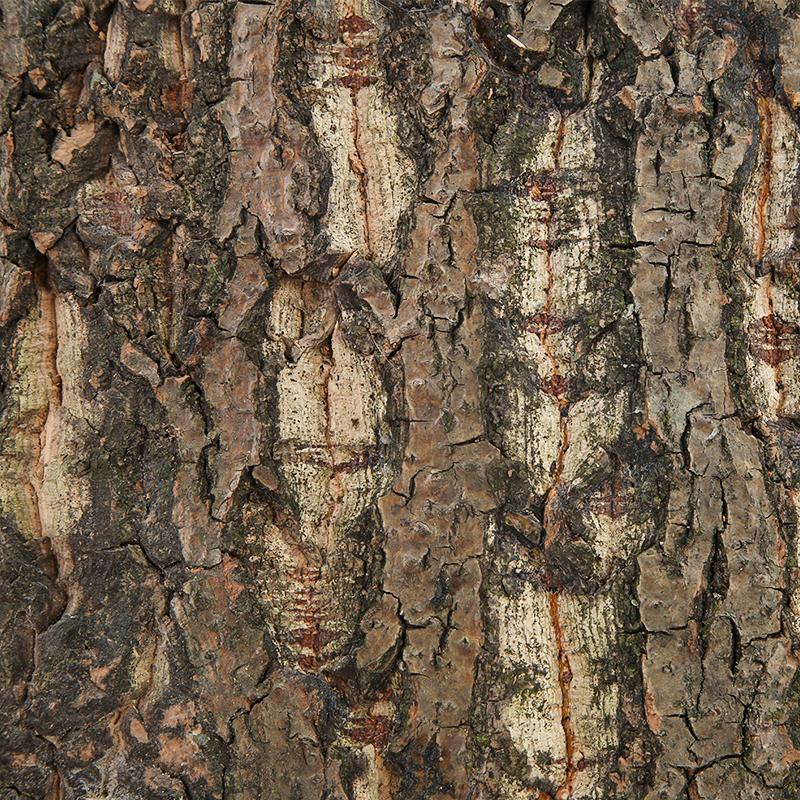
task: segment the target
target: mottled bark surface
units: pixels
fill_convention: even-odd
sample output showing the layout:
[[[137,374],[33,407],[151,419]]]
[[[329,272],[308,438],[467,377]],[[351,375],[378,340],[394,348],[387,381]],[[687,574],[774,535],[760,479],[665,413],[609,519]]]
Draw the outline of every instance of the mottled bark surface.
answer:
[[[797,561],[797,512],[800,495],[800,258],[794,237],[800,200],[800,20],[797,2],[632,2],[301,0],[0,0],[0,798],[436,800],[789,800],[800,797],[800,596]]]

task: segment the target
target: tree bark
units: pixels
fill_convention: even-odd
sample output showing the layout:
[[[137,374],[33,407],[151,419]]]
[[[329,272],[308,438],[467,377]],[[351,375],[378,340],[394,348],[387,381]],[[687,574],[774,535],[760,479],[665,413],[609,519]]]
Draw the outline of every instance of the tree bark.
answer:
[[[0,0],[0,730],[0,798],[463,800],[789,800],[800,797],[800,711],[797,510],[800,499],[800,258],[795,240],[800,170],[800,8],[795,0],[545,2],[397,0]]]

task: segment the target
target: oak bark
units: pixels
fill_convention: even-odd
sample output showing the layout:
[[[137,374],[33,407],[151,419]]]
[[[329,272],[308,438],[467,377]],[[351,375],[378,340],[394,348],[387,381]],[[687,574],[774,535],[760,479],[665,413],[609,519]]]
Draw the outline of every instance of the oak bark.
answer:
[[[342,799],[783,800],[800,797],[800,705],[797,511],[800,498],[800,256],[796,241],[800,167],[800,7],[795,0],[442,1],[426,0],[0,0],[0,798]]]

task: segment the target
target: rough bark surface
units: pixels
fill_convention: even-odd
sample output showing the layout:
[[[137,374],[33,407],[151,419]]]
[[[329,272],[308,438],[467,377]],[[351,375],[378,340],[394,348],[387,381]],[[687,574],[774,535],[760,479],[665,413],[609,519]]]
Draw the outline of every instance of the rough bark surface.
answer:
[[[800,12],[797,0],[601,0],[595,2],[380,0],[0,0],[0,798],[300,800],[790,800],[800,797],[800,596],[796,533],[800,486],[800,254],[795,240],[800,196]]]

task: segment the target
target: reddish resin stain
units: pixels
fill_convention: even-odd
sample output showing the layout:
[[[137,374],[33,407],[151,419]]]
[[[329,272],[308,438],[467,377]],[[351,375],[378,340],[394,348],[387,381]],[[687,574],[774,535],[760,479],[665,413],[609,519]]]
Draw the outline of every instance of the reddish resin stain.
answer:
[[[536,314],[523,320],[523,326],[526,331],[537,334],[541,338],[564,330],[564,319],[545,311]]]
[[[298,665],[301,669],[315,672],[319,671],[331,660],[332,656],[329,654],[312,655],[306,654],[301,654],[298,658]]]
[[[355,92],[377,83],[377,78],[370,76],[355,74],[351,74],[343,78],[335,78],[333,81],[334,85],[343,87]]]
[[[558,399],[568,395],[574,394],[579,389],[579,381],[575,377],[556,374],[540,381],[539,388],[542,392]]]
[[[375,45],[361,46],[348,43],[344,48],[337,48],[339,62],[347,73],[343,76],[337,77],[331,82],[335,85],[346,88],[355,93],[378,82],[378,77],[365,74],[369,67],[376,59]],[[374,25],[362,17],[355,15],[351,15],[339,21],[341,37],[346,42],[352,42],[352,36],[376,29]]]
[[[618,469],[612,477],[608,478],[600,483],[597,490],[589,500],[590,507],[596,512],[609,517],[615,521],[625,514],[629,503],[628,491],[631,485],[624,478]]]
[[[321,570],[315,568],[305,567],[295,567],[287,569],[287,574],[292,580],[304,583],[318,581],[321,577]]]
[[[338,638],[337,634],[326,630],[319,627],[319,625],[315,625],[307,628],[299,628],[288,632],[287,639],[291,643],[296,644],[303,648],[308,649],[315,653],[321,653],[323,648]]]
[[[356,34],[365,32],[374,29],[375,26],[366,19],[357,15],[350,15],[340,20],[339,26],[341,34]]]
[[[561,723],[565,738],[566,756],[566,773],[564,781],[557,791],[555,796],[556,800],[566,800],[572,796],[575,780],[580,769],[575,757],[577,752],[577,735],[572,717],[571,686],[573,675],[569,661],[565,632],[564,632],[558,593],[550,591],[548,595],[550,616],[556,642],[558,661],[558,679],[562,696]]]
[[[380,749],[386,747],[392,736],[396,721],[390,717],[380,715],[351,718],[347,726],[347,734],[353,739],[364,744],[371,744]]]
[[[514,193],[519,196],[527,196],[538,201],[549,202],[555,197],[557,190],[557,183],[553,175],[547,171],[526,176],[515,186]]]
[[[340,51],[348,67],[352,70],[364,69],[368,66],[371,59],[375,57],[371,48],[359,46],[348,46]]]
[[[749,349],[752,355],[764,361],[771,366],[775,367],[796,356],[800,353],[800,329],[795,325],[786,322],[772,314],[762,318],[748,328],[750,338]]]
[[[321,570],[313,568],[302,567],[287,570],[287,577],[293,582],[287,589],[286,606],[287,616],[297,625],[286,633],[286,640],[296,655],[298,666],[302,669],[310,671],[320,671],[337,653],[330,646],[340,638],[339,634],[329,630],[320,624],[325,621],[324,598],[316,590],[316,585],[321,577]]]
[[[347,72],[346,76],[333,79],[334,85],[345,87],[354,92],[377,83],[377,77],[364,74],[375,57],[375,53],[370,47],[348,46],[340,50],[340,62]]]
[[[164,110],[174,113],[176,113],[186,110],[190,104],[190,91],[191,87],[187,84],[186,79],[180,81],[171,83],[164,87],[161,92],[161,99]]]

